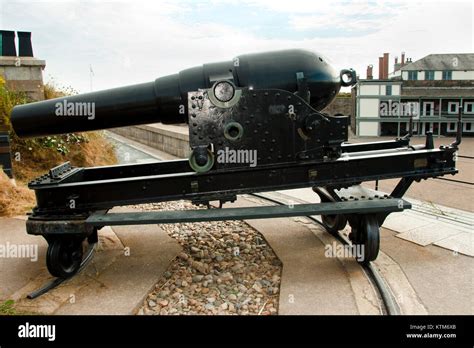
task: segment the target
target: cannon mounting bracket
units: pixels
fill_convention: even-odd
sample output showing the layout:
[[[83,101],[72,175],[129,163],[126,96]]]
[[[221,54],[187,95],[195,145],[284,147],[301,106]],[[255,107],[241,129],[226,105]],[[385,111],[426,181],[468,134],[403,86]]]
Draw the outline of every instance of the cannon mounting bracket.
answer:
[[[202,159],[203,148],[210,149],[208,164],[213,163],[212,169],[233,169],[241,167],[300,162],[304,160],[319,161],[326,161],[338,158],[341,153],[341,144],[347,140],[349,116],[334,117],[326,115],[314,109],[299,96],[283,90],[271,89],[254,90],[247,88],[238,89],[229,81],[218,81],[213,85],[227,83],[228,100],[220,101],[214,88],[188,92],[189,127],[190,143],[192,151],[191,161],[195,160],[192,155]],[[207,171],[212,168],[208,165],[205,169],[195,171]],[[233,94],[230,88],[234,88]]]

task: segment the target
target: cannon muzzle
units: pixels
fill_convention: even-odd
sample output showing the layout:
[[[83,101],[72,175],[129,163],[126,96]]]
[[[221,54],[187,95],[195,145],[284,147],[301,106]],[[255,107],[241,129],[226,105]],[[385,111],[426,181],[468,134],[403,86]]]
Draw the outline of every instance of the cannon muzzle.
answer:
[[[32,137],[66,133],[87,131],[160,122],[167,124],[187,123],[187,93],[198,89],[209,88],[218,80],[230,80],[238,87],[246,87],[256,89],[280,89],[292,92],[298,92],[298,88],[303,82],[309,91],[309,102],[314,109],[320,110],[329,104],[337,94],[342,86],[355,84],[355,75],[353,71],[345,70],[337,73],[320,55],[304,50],[293,49],[281,51],[241,55],[229,61],[208,64],[184,70],[176,74],[158,78],[153,82],[146,83],[31,103],[14,107],[11,116],[11,121],[16,134],[21,137]]]

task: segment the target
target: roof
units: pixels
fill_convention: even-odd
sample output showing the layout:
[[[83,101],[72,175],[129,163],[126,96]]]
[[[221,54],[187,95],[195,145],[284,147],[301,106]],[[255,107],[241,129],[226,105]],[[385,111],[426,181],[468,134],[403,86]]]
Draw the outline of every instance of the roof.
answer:
[[[414,62],[408,64],[402,67],[401,70],[438,70],[436,71],[445,70],[474,70],[474,53],[466,53],[462,54],[431,54],[425,57]]]

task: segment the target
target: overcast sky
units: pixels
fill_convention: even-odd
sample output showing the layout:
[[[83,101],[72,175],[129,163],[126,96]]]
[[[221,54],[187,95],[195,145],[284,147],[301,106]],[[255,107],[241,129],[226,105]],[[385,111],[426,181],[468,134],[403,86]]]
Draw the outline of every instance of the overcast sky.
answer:
[[[384,52],[390,52],[390,72],[393,66],[393,59],[403,51],[415,61],[431,53],[473,53],[473,1],[361,1],[269,0],[185,1],[20,1],[0,0],[0,29],[33,32],[33,51],[37,58],[45,59],[47,64],[44,74],[46,82],[52,77],[59,85],[70,86],[81,92],[90,91],[90,65],[94,72],[92,89],[96,90],[149,81],[157,77],[177,72],[182,69],[209,62],[231,59],[235,56],[244,53],[291,48],[304,48],[322,53],[339,69],[353,67],[364,79],[367,64],[374,64],[374,75],[378,76],[378,57]]]

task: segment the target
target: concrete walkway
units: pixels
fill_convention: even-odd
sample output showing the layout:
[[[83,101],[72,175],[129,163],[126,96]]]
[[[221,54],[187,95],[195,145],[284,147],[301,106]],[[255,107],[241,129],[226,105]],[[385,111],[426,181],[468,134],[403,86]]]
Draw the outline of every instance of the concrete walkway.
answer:
[[[273,219],[245,220],[248,224],[257,230],[263,235],[283,264],[282,278],[280,289],[279,315],[298,315],[353,314],[376,315],[381,313],[380,303],[374,290],[367,277],[355,260],[350,258],[325,257],[325,246],[333,244],[337,240],[325,232],[320,227],[305,222],[300,218],[279,218]],[[241,197],[234,203],[225,205],[228,207],[255,206],[268,203],[252,197]]]
[[[44,295],[34,300],[26,300],[26,295],[52,279],[45,268],[45,256],[47,245],[42,238],[26,235],[24,223],[21,219],[11,219],[1,218],[0,223],[6,227],[6,233],[0,233],[0,245],[37,244],[39,252],[37,263],[25,258],[14,258],[1,259],[0,276],[0,300],[13,299],[16,303],[15,308],[19,311],[48,314],[134,314],[145,297],[158,281],[171,262],[181,250],[178,243],[155,225],[104,228],[99,233],[100,240],[98,249],[92,260],[80,274]]]
[[[474,314],[474,260],[472,256],[472,232],[467,221],[472,221],[472,213],[436,205],[430,205],[432,210],[423,202],[408,198],[414,205],[414,209],[391,214],[381,229],[381,251],[374,263],[388,284],[403,314]],[[281,199],[296,202],[318,202],[320,198],[310,189],[279,191],[276,195]],[[465,235],[470,237],[466,243],[462,245],[462,239]],[[412,231],[409,238],[403,238],[405,233]],[[348,233],[350,228],[346,227],[343,233]],[[455,237],[461,238],[458,243]]]

